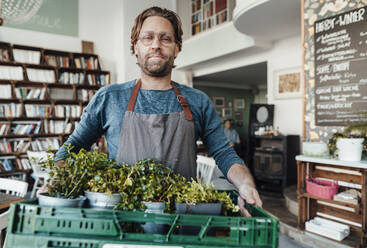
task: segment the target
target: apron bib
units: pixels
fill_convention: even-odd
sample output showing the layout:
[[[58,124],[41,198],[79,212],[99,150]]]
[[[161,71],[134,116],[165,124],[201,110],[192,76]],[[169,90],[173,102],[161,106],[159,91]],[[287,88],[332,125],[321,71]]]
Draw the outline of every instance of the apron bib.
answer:
[[[192,177],[196,179],[196,153],[194,123],[193,117],[186,100],[180,93],[175,84],[171,83],[172,86],[183,111],[174,113],[164,114],[142,114],[134,112],[135,103],[141,86],[141,80],[139,79],[133,89],[127,110],[124,115],[121,131],[119,145],[116,160],[119,163],[124,162],[132,164],[142,159],[150,158],[169,166],[176,172],[189,179]]]

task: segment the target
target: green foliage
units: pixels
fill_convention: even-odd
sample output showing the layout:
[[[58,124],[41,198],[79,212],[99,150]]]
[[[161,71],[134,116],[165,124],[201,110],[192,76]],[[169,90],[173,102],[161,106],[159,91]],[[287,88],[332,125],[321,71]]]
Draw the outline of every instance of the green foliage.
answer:
[[[70,146],[66,146],[67,154],[64,160],[64,163],[58,163],[50,156],[46,161],[42,162],[41,166],[50,170],[51,181],[49,183],[48,192],[50,196],[64,198],[75,198],[82,194],[89,180],[94,176],[96,172],[108,167],[111,167],[114,163],[113,161],[108,159],[107,154],[101,153],[97,151],[87,152],[82,148],[78,153],[72,152],[72,147]]]
[[[181,203],[193,204],[204,203],[211,203],[222,202],[224,211],[230,210],[233,212],[238,212],[239,208],[233,203],[230,197],[227,193],[215,190],[213,185],[204,185],[199,182],[193,179],[188,183],[179,187],[176,193],[176,202]]]
[[[150,159],[143,159],[130,166],[127,166],[128,169],[123,191],[120,191],[122,198],[122,202],[117,207],[118,209],[127,210],[144,210],[145,207],[142,201],[151,202],[166,202],[167,211],[172,211],[172,206],[175,196],[176,188],[185,183],[185,178],[177,174],[170,168],[162,164]]]

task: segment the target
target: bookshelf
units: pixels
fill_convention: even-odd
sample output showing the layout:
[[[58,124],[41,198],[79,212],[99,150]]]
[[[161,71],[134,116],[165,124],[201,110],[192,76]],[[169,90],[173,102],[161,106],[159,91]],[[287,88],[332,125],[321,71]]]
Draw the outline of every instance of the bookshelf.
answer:
[[[232,19],[232,14],[235,4],[235,0],[191,0],[191,32],[192,36],[196,35],[202,32],[229,21]]]
[[[78,123],[82,112],[97,90],[106,85],[110,84],[110,73],[101,69],[98,55],[93,54],[75,53],[0,42],[0,176],[6,176],[15,175],[20,173],[29,174],[31,169],[26,153],[27,150],[39,151],[48,149],[57,150],[72,132]],[[101,143],[96,145],[101,147]]]

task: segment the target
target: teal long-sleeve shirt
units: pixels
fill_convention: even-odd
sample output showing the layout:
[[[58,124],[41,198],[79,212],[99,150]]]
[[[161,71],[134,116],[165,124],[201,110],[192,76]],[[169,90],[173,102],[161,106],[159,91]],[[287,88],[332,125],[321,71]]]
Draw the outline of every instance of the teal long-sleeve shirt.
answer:
[[[78,151],[82,148],[89,150],[92,144],[103,134],[105,134],[110,158],[115,160],[118,149],[122,123],[133,88],[137,80],[133,80],[122,84],[116,84],[105,86],[98,91],[84,110],[82,114],[80,122],[65,143],[66,145],[70,144],[74,147],[74,151]],[[233,163],[244,164],[230,145],[222,130],[221,126],[220,119],[209,97],[201,91],[190,87],[175,83],[180,92],[187,100],[194,118],[195,136],[195,140],[201,138],[221,170],[225,176]],[[180,112],[182,108],[179,103],[173,89],[165,90],[146,90],[140,89],[136,102],[134,112],[145,114],[158,114]],[[61,160],[65,157],[66,153],[65,147],[63,145],[56,154],[56,160]]]

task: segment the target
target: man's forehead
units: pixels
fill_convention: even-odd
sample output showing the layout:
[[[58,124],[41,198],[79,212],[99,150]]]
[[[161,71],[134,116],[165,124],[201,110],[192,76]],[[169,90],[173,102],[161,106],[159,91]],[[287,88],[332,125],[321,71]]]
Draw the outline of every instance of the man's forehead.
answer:
[[[143,23],[141,30],[141,32],[149,32],[162,33],[173,34],[173,29],[172,25],[170,21],[163,17],[157,16],[152,16],[147,18],[146,18]]]

